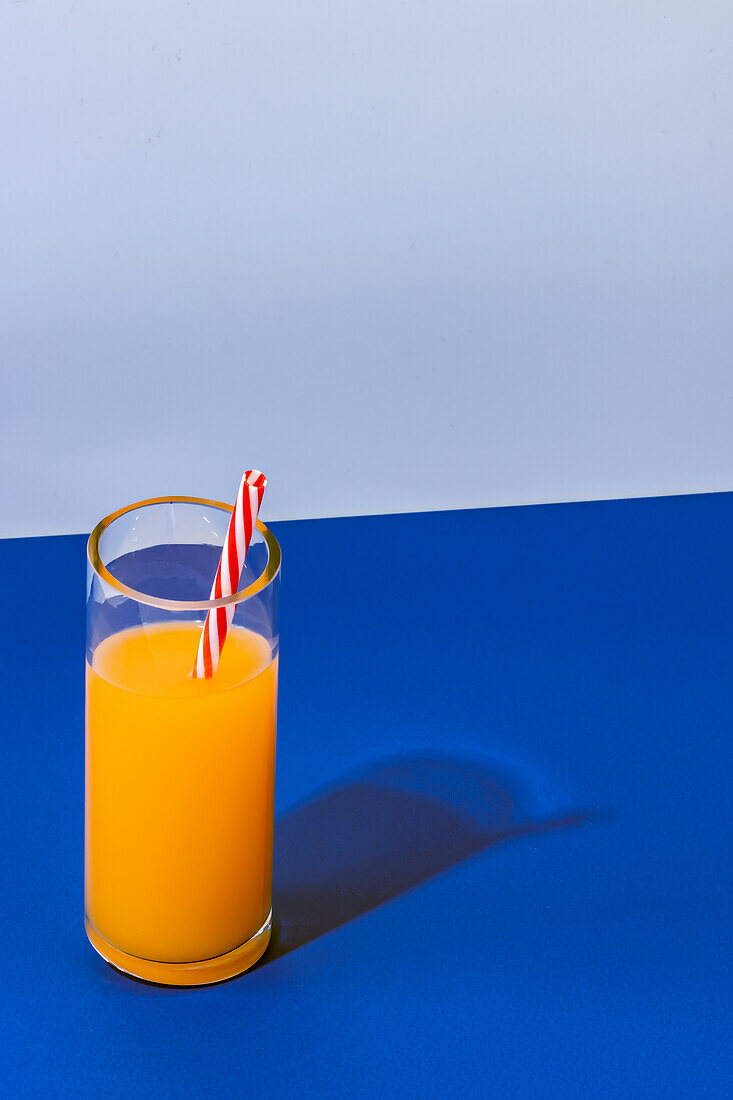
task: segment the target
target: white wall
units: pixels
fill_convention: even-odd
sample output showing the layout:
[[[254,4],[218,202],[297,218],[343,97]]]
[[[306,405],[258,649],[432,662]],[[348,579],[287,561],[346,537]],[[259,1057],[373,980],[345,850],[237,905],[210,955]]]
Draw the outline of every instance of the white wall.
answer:
[[[242,467],[257,464],[271,477],[265,516],[282,518],[711,490],[733,488],[732,249],[733,142],[732,11],[729,1],[578,0],[489,3],[484,0],[293,0],[289,3],[18,0],[0,14],[0,97],[5,168],[2,207],[0,447],[0,535],[80,531],[123,502],[168,491],[232,497]]]

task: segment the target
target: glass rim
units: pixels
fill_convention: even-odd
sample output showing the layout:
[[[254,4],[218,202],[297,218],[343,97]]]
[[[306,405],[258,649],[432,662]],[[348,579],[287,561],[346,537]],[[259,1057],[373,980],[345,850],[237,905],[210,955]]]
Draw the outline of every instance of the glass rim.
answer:
[[[99,545],[101,537],[114,521],[135,509],[161,504],[177,503],[202,505],[233,513],[234,505],[206,498],[178,495],[168,495],[138,501],[120,508],[102,519],[91,532],[87,545],[87,559],[92,568],[101,579],[117,591],[140,603],[168,610],[189,611],[206,611],[241,603],[265,589],[279,573],[281,564],[281,551],[277,539],[261,520],[256,520],[256,528],[263,537],[268,553],[267,561],[261,573],[251,584],[231,595],[214,600],[201,600],[187,601],[159,598],[132,588],[122,582],[111,573],[101,560]]]

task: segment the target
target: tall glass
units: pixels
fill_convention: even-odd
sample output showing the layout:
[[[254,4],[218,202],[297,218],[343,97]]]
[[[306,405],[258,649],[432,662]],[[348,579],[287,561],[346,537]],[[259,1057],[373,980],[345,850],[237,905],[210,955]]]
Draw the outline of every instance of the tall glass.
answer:
[[[278,649],[279,545],[269,529],[257,521],[237,594],[213,601],[208,598],[233,507],[223,503],[190,497],[163,497],[135,503],[103,519],[93,531],[87,548],[85,926],[92,945],[111,965],[135,977],[172,985],[199,985],[221,980],[246,970],[261,956],[270,938]],[[234,604],[233,619],[215,676],[205,680],[190,676],[207,610]]]

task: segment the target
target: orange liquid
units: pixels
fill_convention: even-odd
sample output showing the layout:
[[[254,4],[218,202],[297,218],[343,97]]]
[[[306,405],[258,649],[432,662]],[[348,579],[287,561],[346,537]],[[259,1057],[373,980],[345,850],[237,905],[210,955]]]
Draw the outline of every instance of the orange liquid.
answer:
[[[216,675],[207,681],[190,677],[201,628],[194,623],[167,623],[125,630],[99,644],[87,669],[86,756],[86,916],[89,924],[107,944],[138,959],[169,963],[187,963],[213,959],[236,949],[261,929],[270,912],[273,838],[277,663],[265,638],[242,628],[231,626]],[[156,977],[149,966],[141,976]],[[119,961],[104,949],[104,957]]]

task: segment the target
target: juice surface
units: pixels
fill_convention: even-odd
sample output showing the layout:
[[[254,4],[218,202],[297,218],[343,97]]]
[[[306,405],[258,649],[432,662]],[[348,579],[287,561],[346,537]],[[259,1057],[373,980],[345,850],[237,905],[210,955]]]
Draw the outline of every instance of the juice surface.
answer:
[[[277,665],[266,639],[241,627],[231,626],[216,674],[209,681],[190,677],[201,629],[196,623],[166,623],[124,630],[99,644],[87,669],[86,759],[86,911],[88,920],[105,940],[130,955],[162,962],[190,962],[214,958],[238,947],[258,931],[270,913],[274,796]]]

